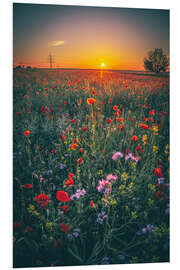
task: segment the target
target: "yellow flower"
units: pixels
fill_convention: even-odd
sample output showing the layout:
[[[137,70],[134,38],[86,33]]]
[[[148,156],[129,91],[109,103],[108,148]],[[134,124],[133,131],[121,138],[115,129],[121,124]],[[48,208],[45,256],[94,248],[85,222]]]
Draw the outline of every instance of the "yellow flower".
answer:
[[[154,145],[153,146],[153,151],[154,153],[158,151],[158,146]]]
[[[30,213],[35,210],[35,209],[34,205],[31,205],[31,203],[27,209],[28,212]]]
[[[157,135],[158,135],[159,128],[157,127],[159,126],[153,126],[153,129],[154,133],[152,134]]]
[[[149,197],[147,202],[149,207],[152,207],[154,204],[154,200],[153,200],[150,198]]]
[[[128,176],[124,171],[121,175],[122,180],[125,181],[127,180]]]
[[[145,135],[147,134],[143,135],[142,140],[142,141],[145,145],[147,142],[147,135]]]

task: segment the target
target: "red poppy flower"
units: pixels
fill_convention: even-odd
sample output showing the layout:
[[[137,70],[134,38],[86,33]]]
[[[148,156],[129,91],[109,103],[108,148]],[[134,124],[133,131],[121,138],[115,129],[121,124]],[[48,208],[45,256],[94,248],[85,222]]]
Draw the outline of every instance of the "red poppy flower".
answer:
[[[112,99],[110,97],[109,102],[110,103],[112,103]]]
[[[75,144],[79,141],[76,139],[74,139],[73,142]]]
[[[83,148],[81,148],[80,147],[79,152],[83,152]]]
[[[71,121],[73,125],[75,122],[75,120],[73,119]]]
[[[21,113],[19,112],[17,112],[18,117]]]
[[[116,106],[115,104],[113,107],[113,110],[115,110],[115,112],[118,108],[117,104]]]
[[[62,191],[57,191],[56,196],[57,200],[60,201],[65,202],[70,201],[69,197],[67,193],[68,192]]]
[[[61,231],[65,233],[68,233],[71,227],[66,224],[63,222],[61,224]]]
[[[80,159],[79,157],[78,162],[80,165],[83,161],[83,159],[81,158]]]
[[[138,139],[139,138],[135,135],[133,136],[132,137],[132,141],[137,141]]]
[[[61,138],[63,140],[67,139],[66,138],[66,136],[62,135]]]
[[[51,150],[51,153],[54,154],[55,152],[55,150]]]
[[[160,177],[162,177],[162,172],[161,168],[157,167],[159,168],[155,168],[154,171],[154,175]]]
[[[44,193],[37,195],[36,198],[37,203],[39,203],[41,207],[46,207],[49,201],[49,196],[44,194]]]
[[[155,115],[155,110],[153,110],[149,112],[149,115]]]
[[[90,205],[91,207],[95,207],[95,205],[93,201],[94,200],[91,200]]]
[[[71,147],[74,151],[76,149],[78,145],[76,143],[72,144],[72,147]]]
[[[96,99],[92,98],[88,98],[87,100],[87,104],[90,105],[94,104],[96,101]]]
[[[143,124],[140,125],[141,128],[145,130],[149,128],[149,126],[148,125],[143,123]]]
[[[84,125],[82,132],[84,133],[87,129],[86,125],[85,127]]]
[[[22,188],[29,189],[30,189],[34,186],[31,184],[26,184],[22,186],[24,187]]]
[[[30,135],[30,130],[26,130],[24,133],[24,136],[26,136]]]
[[[41,148],[40,145],[37,145],[37,149],[40,149]]]
[[[108,118],[107,121],[108,124],[112,122],[113,120],[110,118]]]
[[[65,186],[68,187],[74,185],[74,181],[70,176],[69,179],[65,182]]]
[[[69,177],[73,177],[75,175],[73,173],[69,172]]]

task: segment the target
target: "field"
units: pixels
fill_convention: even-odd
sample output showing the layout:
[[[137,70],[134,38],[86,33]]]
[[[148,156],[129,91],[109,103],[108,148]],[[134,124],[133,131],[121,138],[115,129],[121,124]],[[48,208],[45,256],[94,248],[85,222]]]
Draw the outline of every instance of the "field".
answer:
[[[32,71],[23,70],[14,70],[13,83],[13,223],[14,267],[85,265],[169,262],[169,79],[168,75],[160,76],[150,74],[117,72],[102,70],[49,70],[41,69]]]

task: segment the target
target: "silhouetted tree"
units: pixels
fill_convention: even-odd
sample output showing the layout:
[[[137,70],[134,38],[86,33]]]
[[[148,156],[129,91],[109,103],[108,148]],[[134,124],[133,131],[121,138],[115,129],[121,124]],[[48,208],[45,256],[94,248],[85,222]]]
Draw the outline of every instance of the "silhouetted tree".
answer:
[[[168,58],[164,53],[162,48],[158,49],[157,47],[154,51],[150,51],[147,58],[144,58],[144,66],[146,70],[158,73],[162,71],[166,71],[166,70],[169,65],[169,60]]]

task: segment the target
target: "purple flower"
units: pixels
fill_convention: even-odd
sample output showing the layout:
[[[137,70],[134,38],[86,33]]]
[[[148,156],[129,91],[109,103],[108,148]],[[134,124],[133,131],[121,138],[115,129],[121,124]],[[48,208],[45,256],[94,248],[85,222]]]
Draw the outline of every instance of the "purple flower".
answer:
[[[165,178],[161,177],[159,178],[158,179],[158,183],[159,185],[164,183],[164,179]]]
[[[60,169],[62,170],[67,166],[65,164],[61,163],[60,164]]]
[[[120,156],[122,158],[123,157],[123,153],[121,152],[117,152],[113,154],[112,159],[114,160],[118,160]]]

